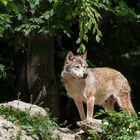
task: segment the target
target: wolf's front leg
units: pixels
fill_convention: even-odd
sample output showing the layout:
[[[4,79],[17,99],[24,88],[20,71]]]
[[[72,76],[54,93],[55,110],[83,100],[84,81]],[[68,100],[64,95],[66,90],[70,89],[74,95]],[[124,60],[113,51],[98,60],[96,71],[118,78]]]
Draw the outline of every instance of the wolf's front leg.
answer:
[[[83,102],[81,100],[75,99],[74,100],[74,101],[77,107],[81,120],[84,120],[85,118],[85,114],[83,106]]]
[[[88,97],[86,100],[87,108],[87,120],[92,120],[93,118],[93,113],[94,107],[95,97],[93,95],[92,97]]]

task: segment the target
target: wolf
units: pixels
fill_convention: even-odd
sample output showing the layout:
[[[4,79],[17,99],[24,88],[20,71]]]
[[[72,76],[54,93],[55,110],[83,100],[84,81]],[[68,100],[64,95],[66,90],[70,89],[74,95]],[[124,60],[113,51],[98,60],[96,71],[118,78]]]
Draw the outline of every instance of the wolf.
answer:
[[[93,118],[94,105],[99,105],[106,109],[107,110],[114,110],[114,106],[115,102],[117,102],[121,109],[124,110],[131,116],[134,111],[134,110],[130,97],[130,92],[131,90],[128,82],[126,78],[118,71],[114,69],[106,67],[89,68],[87,62],[86,57],[87,59],[87,51],[83,54],[78,55],[74,55],[70,50],[67,55],[65,60],[63,69],[61,73],[61,77],[65,88],[69,97],[71,97],[74,101],[76,105],[79,112],[80,118],[82,120],[86,119],[88,120],[92,120]],[[84,101],[86,104],[86,117],[84,110],[83,105]]]

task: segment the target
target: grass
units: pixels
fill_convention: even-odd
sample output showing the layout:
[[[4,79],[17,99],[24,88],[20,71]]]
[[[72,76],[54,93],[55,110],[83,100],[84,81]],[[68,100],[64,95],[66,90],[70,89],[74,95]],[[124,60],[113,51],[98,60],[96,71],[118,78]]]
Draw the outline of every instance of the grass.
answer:
[[[94,130],[89,130],[89,135],[88,139],[91,140],[140,140],[140,122],[139,113],[132,116],[127,115],[126,113],[121,111],[119,112],[108,112],[101,110],[103,111],[97,112],[99,113],[95,116],[105,115],[106,116],[102,121],[103,125],[102,126],[102,133],[98,133]],[[16,125],[17,125],[22,129],[26,131],[27,135],[31,136],[36,140],[55,140],[60,139],[56,136],[57,137],[52,137],[55,136],[51,133],[54,131],[58,128],[58,126],[55,119],[53,119],[49,116],[43,117],[45,116],[31,116],[26,112],[21,111],[17,109],[15,110],[9,107],[0,106],[0,115],[4,117],[6,120],[10,121]],[[16,140],[20,140],[21,131],[19,131],[17,136],[16,139]]]
[[[140,124],[139,113],[138,115],[136,114],[132,116],[130,116],[124,112],[107,112],[102,110],[102,111],[99,112],[98,115],[104,115],[108,116],[106,117],[102,120],[103,123],[102,128],[102,132],[103,133],[99,134],[93,130],[89,130],[89,136],[90,134],[89,140],[140,140],[140,136],[138,136],[138,135],[140,128]]]
[[[15,109],[17,110],[14,110],[10,107],[8,107],[0,106],[0,115],[2,115],[6,120],[10,121],[16,125],[17,125],[27,132],[28,135],[31,136],[37,140],[55,140],[58,138],[53,138],[53,133],[52,135],[53,130],[56,130],[58,126],[53,118],[52,120],[50,116],[43,117],[45,116],[35,116],[33,117],[28,114],[28,113]],[[17,136],[17,140],[20,139],[20,136]]]

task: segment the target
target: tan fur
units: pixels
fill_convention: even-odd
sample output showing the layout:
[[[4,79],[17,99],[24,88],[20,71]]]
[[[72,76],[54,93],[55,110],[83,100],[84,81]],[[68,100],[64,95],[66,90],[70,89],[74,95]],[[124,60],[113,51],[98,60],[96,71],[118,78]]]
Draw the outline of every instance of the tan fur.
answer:
[[[134,111],[130,98],[130,87],[127,80],[119,71],[109,68],[104,67],[102,68],[87,68],[86,57],[86,53],[82,55],[75,55],[74,56],[72,52],[69,52],[66,58],[64,67],[62,72],[61,75],[64,85],[67,91],[68,96],[72,98],[73,98],[79,112],[79,113],[81,120],[85,119],[91,120],[93,116],[94,105],[100,105],[104,107],[105,109],[110,110],[114,110],[114,103],[117,102],[122,109],[127,111],[129,115],[130,114]],[[85,113],[83,107],[83,103],[84,101],[87,105],[87,113],[85,118]]]

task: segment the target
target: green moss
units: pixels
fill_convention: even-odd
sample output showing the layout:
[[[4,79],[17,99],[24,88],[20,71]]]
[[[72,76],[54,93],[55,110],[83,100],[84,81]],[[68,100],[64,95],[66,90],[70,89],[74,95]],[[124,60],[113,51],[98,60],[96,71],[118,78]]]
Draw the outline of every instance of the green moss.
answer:
[[[0,109],[0,115],[1,115],[6,119],[17,125],[27,132],[28,135],[34,137],[35,139],[44,140],[51,140],[55,139],[55,140],[58,138],[53,138],[53,136],[52,132],[57,129],[57,125],[54,119],[50,118],[50,116],[46,116],[46,117],[40,115],[38,116],[31,116],[27,113],[19,110],[17,109],[13,110],[11,107],[7,107],[1,106]]]

